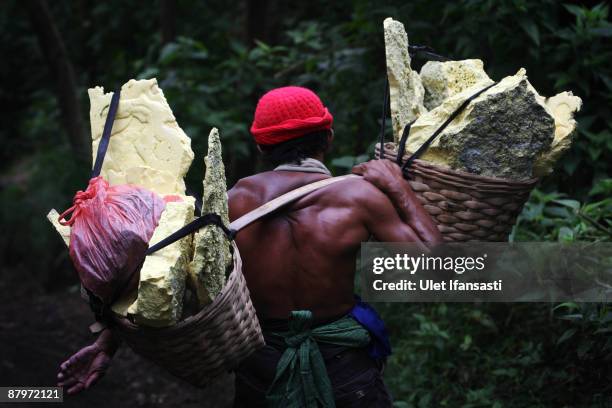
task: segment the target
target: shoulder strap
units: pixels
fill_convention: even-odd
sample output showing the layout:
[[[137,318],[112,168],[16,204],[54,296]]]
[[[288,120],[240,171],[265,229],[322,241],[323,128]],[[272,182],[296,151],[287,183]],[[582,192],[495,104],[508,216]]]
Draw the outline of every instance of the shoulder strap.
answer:
[[[112,95],[102,135],[99,142],[96,158],[93,167],[91,177],[92,178],[99,176],[103,165],[104,160],[110,140],[112,128],[119,104],[120,96],[120,90],[116,90]]]
[[[329,178],[308,184],[288,192],[266,203],[237,219],[230,224],[230,230],[239,231],[250,224],[280,208],[314,191],[337,182],[352,178],[360,178],[360,176],[354,175],[346,175],[337,177]]]
[[[324,179],[298,188],[282,195],[266,203],[252,211],[244,215],[230,224],[229,228],[224,225],[219,215],[211,213],[205,214],[197,218],[149,248],[145,254],[149,255],[200,229],[204,226],[214,224],[221,228],[230,240],[234,239],[236,233],[248,225],[266,215],[316,190],[331,184],[350,178],[356,178],[361,177],[356,175],[346,175],[338,177]]]

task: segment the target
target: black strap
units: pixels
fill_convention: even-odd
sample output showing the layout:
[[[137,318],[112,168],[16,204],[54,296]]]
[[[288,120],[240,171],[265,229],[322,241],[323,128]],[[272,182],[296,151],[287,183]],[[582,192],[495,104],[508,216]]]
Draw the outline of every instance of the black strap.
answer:
[[[389,82],[387,77],[385,84],[385,90],[383,103],[382,110],[381,122],[380,139],[380,144],[379,159],[384,159],[384,151],[385,129],[386,125],[387,107],[389,103]]]
[[[415,118],[414,120],[407,124],[404,127],[398,148],[398,152],[396,157],[396,161],[398,165],[402,166],[402,161],[405,150],[406,143],[410,132],[410,129],[412,125],[416,120]]]
[[[120,98],[120,90],[116,90],[113,94],[111,100],[102,135],[98,147],[95,163],[93,167],[91,178],[99,176],[104,160],[110,140],[110,137],[119,102]]]
[[[413,161],[421,156],[428,148],[431,144],[444,129],[467,107],[472,100],[473,100],[489,89],[497,84],[495,81],[494,83],[480,90],[472,95],[463,102],[443,123],[416,151],[412,154],[402,166],[402,170],[406,171]]]
[[[451,59],[436,53],[434,49],[428,46],[422,45],[409,45],[409,54],[411,58],[420,57],[425,57],[429,60],[442,61],[450,61]]]
[[[197,218],[191,222],[149,248],[145,254],[149,255],[169,245],[207,225],[217,225],[227,236],[229,240],[233,240],[237,232],[234,230],[228,229],[223,223],[220,216],[218,214],[208,213]]]

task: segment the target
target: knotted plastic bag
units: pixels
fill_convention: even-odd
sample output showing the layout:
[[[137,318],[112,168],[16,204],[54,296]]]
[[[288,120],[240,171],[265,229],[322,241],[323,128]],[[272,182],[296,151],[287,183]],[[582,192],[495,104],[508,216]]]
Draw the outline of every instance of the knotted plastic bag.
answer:
[[[63,225],[71,225],[69,253],[83,286],[108,306],[131,284],[137,284],[139,279],[134,279],[144,260],[149,242],[165,207],[165,200],[154,192],[134,185],[111,185],[101,177],[95,177],[90,180],[86,190],[77,192],[73,201],[73,206],[60,215],[59,222]]]

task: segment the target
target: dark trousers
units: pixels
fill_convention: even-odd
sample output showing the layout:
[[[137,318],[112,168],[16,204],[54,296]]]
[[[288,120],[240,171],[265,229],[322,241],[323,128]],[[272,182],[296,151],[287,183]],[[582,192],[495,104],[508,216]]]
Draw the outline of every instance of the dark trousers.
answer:
[[[332,386],[337,407],[392,407],[391,397],[382,379],[382,364],[371,358],[368,354],[366,348],[356,349],[322,343],[318,344],[324,359]],[[284,349],[284,345],[276,339],[265,336],[267,345],[246,359],[236,371],[234,408],[253,407],[266,407],[265,394],[273,380],[277,364]]]

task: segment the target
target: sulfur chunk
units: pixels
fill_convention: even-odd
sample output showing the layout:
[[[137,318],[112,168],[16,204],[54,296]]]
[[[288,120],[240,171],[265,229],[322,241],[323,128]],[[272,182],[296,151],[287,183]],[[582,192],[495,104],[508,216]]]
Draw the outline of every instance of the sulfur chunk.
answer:
[[[555,121],[551,110],[528,82],[525,72],[522,68],[516,75],[507,77],[470,103],[464,111],[454,119],[434,142],[421,158],[457,169],[481,175],[519,180],[533,177],[534,162],[539,155],[548,150],[553,140],[555,129]],[[406,149],[409,153],[416,151],[429,137],[451,114],[466,99],[475,91],[471,88],[447,98],[436,108],[419,117],[411,129]]]
[[[484,70],[484,65],[482,61],[477,59],[469,59],[458,61],[430,61],[424,64],[420,72],[420,76],[425,90],[425,96],[424,103],[426,108],[430,110],[436,107],[449,97],[471,88],[475,90],[483,88],[493,83]]]
[[[102,169],[101,175],[112,184],[135,184],[149,189],[162,195],[173,194],[185,195],[185,185],[183,179],[190,166],[194,156],[189,138],[179,126],[164,96],[155,79],[137,80],[132,79],[122,86],[120,102],[114,124],[111,138]],[[103,87],[96,87],[88,90],[91,105],[90,114],[94,162],[113,92],[105,93]]]
[[[194,253],[193,260],[190,266],[190,277],[193,285],[196,289],[198,300],[201,305],[210,303],[221,290],[225,282],[226,269],[232,264],[232,256],[230,252],[230,244],[224,232],[217,225],[209,225],[196,232],[194,239]],[[214,127],[209,134],[208,145],[208,154],[205,158],[206,169],[203,184],[203,197],[202,214],[211,213],[218,214],[225,225],[229,224],[225,171],[222,159],[221,143],[218,130]]]
[[[70,238],[70,227],[62,225],[58,222],[59,214],[55,209],[51,209],[47,215],[47,219],[49,220],[64,242],[66,246],[69,246]]]
[[[562,92],[545,100],[546,105],[552,112],[555,122],[555,131],[553,141],[549,150],[545,151],[536,161],[533,173],[537,176],[543,176],[552,172],[555,163],[561,156],[564,152],[570,148],[577,123],[573,115],[581,109],[582,102],[581,98],[575,96],[570,92]]]
[[[149,244],[154,244],[177,230],[193,219],[194,201],[191,197],[185,197],[185,187],[183,179],[193,159],[190,140],[179,126],[156,80],[131,80],[122,86],[120,103],[113,127],[112,135],[102,169],[101,175],[112,184],[135,184],[156,192],[161,195],[178,195],[183,201],[167,203]],[[138,291],[126,294],[111,306],[113,311],[124,316],[133,314],[137,323],[150,326],[168,326],[176,323],[181,316],[187,270],[192,254],[192,236],[188,236],[153,254],[146,257],[141,269]],[[89,89],[93,155],[94,161],[113,92],[105,94],[102,86]],[[48,217],[68,246],[70,230],[57,222],[57,211],[51,210]]]
[[[387,72],[389,83],[390,109],[391,113],[394,138],[396,142],[400,139],[404,126],[427,111],[423,104],[425,92],[418,73],[412,70],[410,65],[411,61],[408,48],[408,37],[402,23],[387,17],[384,21],[384,32],[386,56]]]
[[[192,236],[189,235],[158,251],[146,257],[140,272],[140,279],[136,301],[128,307],[127,313],[133,316],[136,323],[148,326],[159,327],[169,326],[177,323],[181,317],[183,304],[183,299],[188,266],[191,258],[192,246]],[[194,208],[194,199],[190,197],[183,197],[184,201],[172,202],[167,203],[158,225],[150,241],[150,245],[154,245],[193,220]],[[118,312],[127,302],[123,298],[117,308]]]

